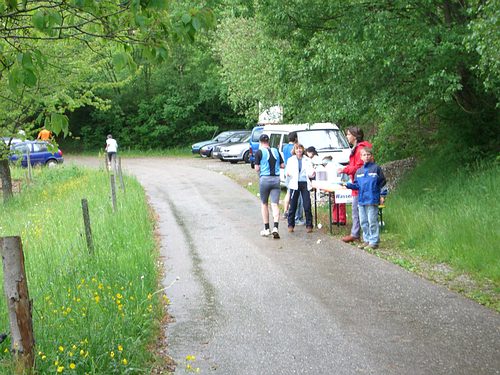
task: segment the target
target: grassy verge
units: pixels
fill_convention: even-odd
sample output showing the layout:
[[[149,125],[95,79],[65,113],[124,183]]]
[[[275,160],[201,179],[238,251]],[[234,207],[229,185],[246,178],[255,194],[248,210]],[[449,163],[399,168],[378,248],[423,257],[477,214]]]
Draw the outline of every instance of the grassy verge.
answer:
[[[115,214],[111,206],[108,173],[71,167],[34,169],[34,182],[3,208],[0,217],[0,236],[18,235],[22,238],[30,297],[33,301],[33,314],[36,345],[36,373],[70,372],[95,374],[114,373],[149,373],[148,364],[152,363],[152,354],[146,348],[156,336],[161,309],[161,293],[156,293],[157,283],[156,257],[152,218],[149,213],[143,190],[136,180],[125,176],[126,194],[118,190],[118,208]],[[93,257],[86,248],[81,207],[81,198],[88,199],[95,250]],[[10,337],[0,345],[0,373],[11,372]],[[9,324],[4,298],[0,301],[0,330],[7,333]],[[24,171],[13,169],[13,178],[24,178]]]
[[[402,257],[416,260],[415,264],[432,264],[429,274],[431,279],[441,279],[453,288],[486,305],[500,311],[500,235],[498,224],[500,220],[500,191],[498,187],[500,183],[500,166],[496,164],[485,164],[456,171],[445,168],[434,161],[430,161],[419,167],[389,199],[387,213],[388,230],[394,234],[391,240],[398,248]],[[463,279],[464,283],[456,283],[457,279]]]

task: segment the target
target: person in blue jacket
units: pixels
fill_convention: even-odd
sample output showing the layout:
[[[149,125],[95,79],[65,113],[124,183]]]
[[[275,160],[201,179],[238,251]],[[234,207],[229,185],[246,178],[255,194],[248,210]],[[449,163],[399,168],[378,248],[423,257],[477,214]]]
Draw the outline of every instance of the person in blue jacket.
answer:
[[[355,178],[352,184],[349,182],[344,185],[348,188],[359,191],[359,195],[358,206],[360,222],[363,234],[363,244],[358,247],[362,248],[367,248],[374,249],[378,248],[380,239],[378,217],[378,208],[382,187],[386,184],[386,179],[380,166],[374,163],[373,152],[372,148],[368,147],[364,147],[361,151],[361,158],[364,165],[356,171]]]

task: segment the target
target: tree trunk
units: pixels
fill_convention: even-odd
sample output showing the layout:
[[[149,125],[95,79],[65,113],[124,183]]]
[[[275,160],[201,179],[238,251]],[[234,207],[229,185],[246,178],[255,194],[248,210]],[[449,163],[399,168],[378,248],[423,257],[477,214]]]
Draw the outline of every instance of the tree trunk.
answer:
[[[14,355],[19,356],[23,366],[26,368],[32,368],[34,363],[34,341],[32,317],[32,303],[29,298],[28,287],[25,270],[21,238],[19,237],[0,237],[0,248],[3,264],[4,290],[6,297],[10,323],[11,345],[11,350]]]
[[[2,187],[3,199],[4,203],[5,203],[12,198],[13,194],[12,189],[12,182],[11,178],[10,167],[7,159],[0,159],[0,178]]]

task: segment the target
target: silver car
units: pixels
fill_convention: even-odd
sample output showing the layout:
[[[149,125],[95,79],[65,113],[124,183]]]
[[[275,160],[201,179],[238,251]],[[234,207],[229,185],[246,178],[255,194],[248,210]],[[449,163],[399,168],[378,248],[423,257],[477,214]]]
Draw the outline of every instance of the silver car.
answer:
[[[224,161],[229,161],[234,164],[240,161],[244,161],[245,163],[249,163],[249,140],[251,136],[250,134],[243,138],[240,142],[236,143],[225,144],[220,146],[220,159]]]
[[[244,139],[248,139],[249,134],[250,136],[250,131],[246,131],[232,135],[229,139],[224,142],[221,142],[213,145],[212,151],[211,154],[212,158],[214,158],[222,160],[222,158],[221,151],[226,147],[224,146],[232,145],[234,144],[243,142]],[[209,147],[211,145],[207,145],[207,146],[202,147],[202,151],[203,153],[205,147]]]

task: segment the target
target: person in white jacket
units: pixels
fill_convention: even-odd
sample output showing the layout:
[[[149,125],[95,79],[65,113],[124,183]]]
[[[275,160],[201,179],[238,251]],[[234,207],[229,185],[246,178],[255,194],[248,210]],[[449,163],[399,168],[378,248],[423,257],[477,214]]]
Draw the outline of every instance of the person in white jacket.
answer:
[[[300,144],[296,144],[292,151],[292,155],[288,160],[285,170],[285,174],[289,179],[288,187],[290,190],[290,207],[289,212],[295,212],[300,194],[302,198],[306,222],[306,230],[308,233],[312,232],[312,214],[310,192],[312,186],[310,178],[315,177],[315,171],[313,167],[312,162],[305,154],[304,146]],[[295,215],[288,215],[288,232],[294,232],[295,224]]]

